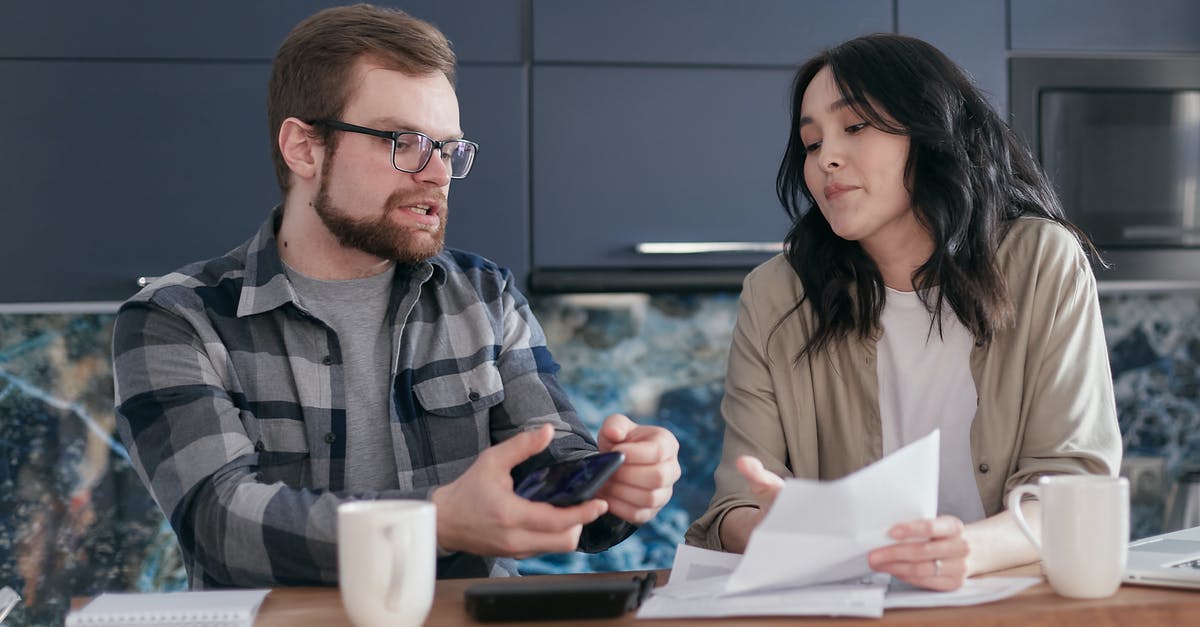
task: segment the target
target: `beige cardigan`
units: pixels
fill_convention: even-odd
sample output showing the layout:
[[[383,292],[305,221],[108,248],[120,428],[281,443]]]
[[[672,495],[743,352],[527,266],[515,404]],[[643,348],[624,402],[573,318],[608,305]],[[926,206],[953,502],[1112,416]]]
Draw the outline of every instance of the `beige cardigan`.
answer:
[[[1015,324],[997,334],[991,345],[974,347],[969,359],[979,397],[970,436],[975,478],[988,517],[1004,509],[1004,496],[1016,486],[1050,473],[1117,474],[1122,452],[1111,377],[1094,276],[1078,242],[1065,228],[1045,219],[1020,218],[999,246],[998,258],[1015,310]],[[802,295],[801,283],[785,257],[780,254],[746,276],[730,353],[722,411],[726,424],[723,455],[715,474],[716,492],[707,510],[686,533],[686,543],[720,550],[719,528],[724,515],[734,508],[756,503],[734,464],[740,454],[759,456],[768,470],[785,477],[837,479],[882,458],[875,338],[860,340],[855,335],[809,360],[795,361],[815,322],[809,303],[789,314]]]

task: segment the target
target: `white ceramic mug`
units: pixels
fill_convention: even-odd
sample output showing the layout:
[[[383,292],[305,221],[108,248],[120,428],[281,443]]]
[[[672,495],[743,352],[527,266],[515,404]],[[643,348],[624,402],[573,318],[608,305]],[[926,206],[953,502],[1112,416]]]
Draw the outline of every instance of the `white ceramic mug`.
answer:
[[[436,511],[433,503],[417,500],[380,500],[345,503],[338,507],[338,549],[339,585],[344,606],[352,622],[359,627],[405,627],[421,625],[431,609],[436,575]]]
[[[1039,550],[1045,575],[1056,592],[1070,598],[1100,598],[1112,595],[1119,586],[1126,566],[1129,537],[1129,485],[1125,478],[1096,475],[1056,475],[1042,477],[1036,485],[1021,485],[1009,493],[1007,504],[1021,530]],[[1041,540],[1037,538],[1028,525],[1019,506],[1022,496],[1034,495],[1041,503]]]

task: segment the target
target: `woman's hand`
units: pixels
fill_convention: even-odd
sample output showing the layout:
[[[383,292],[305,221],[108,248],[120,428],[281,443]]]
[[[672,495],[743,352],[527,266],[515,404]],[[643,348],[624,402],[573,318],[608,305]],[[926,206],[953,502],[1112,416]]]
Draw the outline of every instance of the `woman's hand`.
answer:
[[[898,542],[869,552],[868,563],[872,569],[890,574],[899,579],[919,587],[940,591],[951,591],[959,588],[970,574],[967,562],[969,547],[964,535],[964,524],[957,517],[947,515],[936,518],[900,523],[889,530],[889,536]]]
[[[765,468],[760,460],[751,456],[741,456],[736,463],[737,469],[747,480],[750,490],[756,501],[756,506],[745,506],[736,508],[727,513],[723,519],[719,531],[722,547],[726,552],[743,553],[748,543],[749,537],[770,508],[783,485],[783,479]]]
[[[777,475],[767,470],[758,458],[747,455],[740,456],[736,463],[738,471],[746,478],[751,491],[754,495],[763,514],[770,508],[783,486],[783,479]]]

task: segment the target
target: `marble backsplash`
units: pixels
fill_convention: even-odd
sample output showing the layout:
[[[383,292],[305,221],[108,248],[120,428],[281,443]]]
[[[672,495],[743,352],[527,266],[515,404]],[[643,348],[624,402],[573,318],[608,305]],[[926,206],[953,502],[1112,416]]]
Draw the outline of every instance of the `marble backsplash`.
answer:
[[[186,582],[174,536],[130,467],[124,448],[113,437],[112,383],[109,348],[113,317],[109,314],[12,314],[0,316],[0,549],[0,585],[12,586],[25,600],[5,623],[19,625],[61,624],[71,597],[105,591],[180,589]],[[668,567],[687,524],[704,509],[712,492],[712,472],[719,457],[722,429],[718,413],[726,355],[737,308],[736,293],[697,295],[569,295],[535,299],[534,306],[562,370],[560,376],[585,421],[595,430],[605,415],[619,410],[639,421],[664,425],[680,439],[683,477],[668,508],[618,548],[598,555],[562,554],[524,561],[522,568],[528,573]],[[1126,453],[1164,460],[1169,476],[1200,462],[1200,294],[1126,294],[1101,297]],[[1134,501],[1133,537],[1155,534],[1162,528],[1163,504],[1161,490]]]

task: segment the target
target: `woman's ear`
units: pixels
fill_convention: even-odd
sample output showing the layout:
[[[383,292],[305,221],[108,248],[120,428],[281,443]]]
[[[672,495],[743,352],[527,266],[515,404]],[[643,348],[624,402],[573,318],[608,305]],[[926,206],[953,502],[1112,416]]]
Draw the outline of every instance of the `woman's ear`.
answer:
[[[321,161],[324,154],[324,146],[317,141],[312,131],[312,126],[290,116],[281,125],[278,136],[278,142],[280,151],[284,160],[294,175],[301,179],[312,179],[319,174]]]

